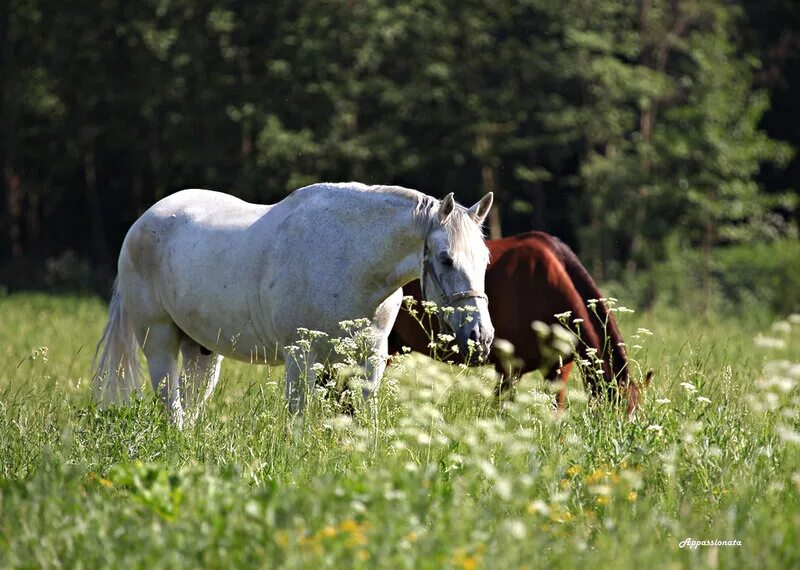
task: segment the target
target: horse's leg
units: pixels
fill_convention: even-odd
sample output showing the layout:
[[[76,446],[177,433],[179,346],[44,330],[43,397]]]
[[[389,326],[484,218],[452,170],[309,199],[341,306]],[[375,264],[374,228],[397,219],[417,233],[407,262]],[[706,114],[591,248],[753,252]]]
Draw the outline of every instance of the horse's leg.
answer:
[[[223,356],[219,354],[213,353],[209,356],[209,363],[206,369],[207,379],[206,388],[201,401],[201,405],[205,405],[207,401],[213,392],[218,382],[220,374]]]
[[[365,382],[362,387],[362,394],[365,400],[369,399],[377,390],[379,386],[386,368],[388,358],[384,347],[384,351],[376,350],[375,353],[368,358],[364,367],[365,375]]]
[[[182,391],[180,395],[182,404],[184,410],[188,411],[194,407],[198,394],[202,389],[205,382],[205,377],[208,360],[207,356],[202,354],[200,345],[195,342],[188,337],[184,337],[181,342],[180,349],[182,357]]]
[[[495,368],[500,377],[495,387],[494,394],[496,399],[500,400],[507,397],[510,401],[514,401],[516,397],[516,386],[523,372],[515,366],[507,370],[502,364],[496,363]]]
[[[567,380],[572,369],[573,361],[569,361],[561,365],[557,364],[553,366],[546,376],[546,380],[552,385],[557,386],[556,399],[556,404],[558,412],[562,412],[564,408],[567,386]]]
[[[218,381],[222,356],[206,349],[188,337],[184,337],[181,343],[181,351],[183,359],[183,381],[181,397],[184,410],[188,410],[196,407],[196,413],[203,406],[213,391]],[[202,398],[198,401],[202,393]]]
[[[314,388],[316,384],[316,372],[313,368],[317,358],[314,353],[297,350],[293,351],[285,350],[285,395],[290,413],[295,414],[302,412],[305,406],[306,393]]]
[[[362,388],[362,394],[365,400],[369,400],[372,394],[377,391],[385,371],[389,357],[389,337],[401,307],[403,295],[402,289],[398,289],[387,298],[378,308],[371,324],[371,336],[373,340],[371,349],[364,366],[365,382]]]
[[[178,370],[178,356],[182,332],[172,323],[151,325],[144,332],[142,345],[149,369],[153,388],[155,392],[159,394],[170,416],[172,423],[182,430],[183,425],[183,410],[180,397],[181,379]]]

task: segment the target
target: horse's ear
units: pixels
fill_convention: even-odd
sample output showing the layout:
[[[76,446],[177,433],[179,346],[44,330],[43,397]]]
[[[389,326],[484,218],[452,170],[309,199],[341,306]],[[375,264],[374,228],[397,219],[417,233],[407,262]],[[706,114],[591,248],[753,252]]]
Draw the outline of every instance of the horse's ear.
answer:
[[[443,224],[453,211],[455,206],[454,194],[451,192],[441,200],[438,212],[439,222]]]
[[[479,225],[483,224],[490,210],[493,203],[493,192],[488,192],[481,200],[468,209],[468,213],[475,222]]]

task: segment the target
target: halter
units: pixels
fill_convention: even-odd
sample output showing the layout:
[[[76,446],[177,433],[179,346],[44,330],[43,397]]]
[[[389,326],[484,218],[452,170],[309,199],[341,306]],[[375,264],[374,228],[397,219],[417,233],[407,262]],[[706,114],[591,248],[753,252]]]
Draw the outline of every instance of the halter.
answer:
[[[446,293],[441,281],[435,271],[429,255],[428,240],[433,228],[432,223],[427,233],[424,242],[421,287],[423,299],[427,300],[426,289],[426,276],[429,274],[441,293],[441,297],[445,305],[449,306],[454,302],[459,300],[471,298],[482,298],[488,302],[488,298],[485,293],[480,292],[476,290],[467,290],[450,294]]]

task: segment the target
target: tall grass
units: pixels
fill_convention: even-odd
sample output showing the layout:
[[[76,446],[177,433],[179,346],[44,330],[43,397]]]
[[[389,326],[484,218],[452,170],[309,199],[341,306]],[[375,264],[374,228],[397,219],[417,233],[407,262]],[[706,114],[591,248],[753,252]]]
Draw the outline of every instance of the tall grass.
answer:
[[[628,340],[642,327],[653,332],[637,353],[641,366],[656,370],[639,422],[628,423],[623,412],[589,400],[575,381],[564,413],[558,416],[538,374],[523,378],[516,401],[499,405],[491,395],[496,376],[490,368],[468,369],[436,363],[417,355],[404,356],[391,368],[377,398],[377,419],[362,405],[352,419],[336,415],[333,404],[321,397],[313,397],[302,422],[288,416],[283,398],[282,371],[223,362],[222,381],[201,419],[182,433],[170,427],[160,405],[150,397],[125,408],[102,411],[91,406],[88,383],[91,358],[105,318],[105,306],[93,299],[21,295],[0,298],[0,567],[354,567],[421,568],[724,567],[790,568],[800,566],[800,365],[790,363],[800,352],[800,323],[782,323],[770,331],[723,314],[702,321],[673,312],[628,316],[621,325]],[[741,540],[741,546],[679,546],[683,540]]]

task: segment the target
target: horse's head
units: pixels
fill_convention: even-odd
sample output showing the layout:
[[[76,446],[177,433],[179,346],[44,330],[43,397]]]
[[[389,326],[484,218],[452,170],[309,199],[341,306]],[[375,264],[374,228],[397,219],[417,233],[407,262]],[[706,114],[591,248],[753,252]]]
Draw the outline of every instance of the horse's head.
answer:
[[[474,353],[486,355],[493,340],[494,331],[488,310],[488,301],[484,291],[485,274],[489,256],[480,228],[492,205],[493,196],[490,192],[469,209],[456,204],[451,192],[439,204],[438,213],[434,216],[425,240],[421,278],[423,299],[437,303],[440,308],[439,316],[455,334],[458,345],[463,354]]]

